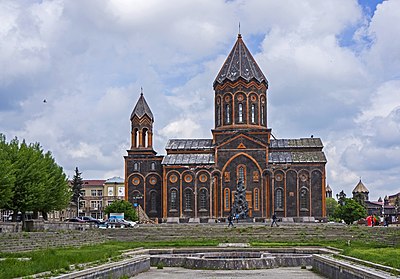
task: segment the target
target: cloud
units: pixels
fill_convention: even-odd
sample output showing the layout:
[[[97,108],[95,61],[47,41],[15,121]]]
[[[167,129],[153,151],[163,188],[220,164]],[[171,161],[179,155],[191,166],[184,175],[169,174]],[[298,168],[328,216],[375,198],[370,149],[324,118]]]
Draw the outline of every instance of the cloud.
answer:
[[[111,1],[101,2],[90,0],[76,2],[59,0],[26,2],[4,1],[0,2],[0,68],[5,70],[0,72],[0,130],[10,139],[16,136],[41,143],[46,150],[50,150],[70,176],[77,165],[85,178],[108,178],[115,175],[123,176],[123,157],[130,145],[130,115],[143,87],[145,97],[154,114],[154,145],[159,154],[163,154],[166,141],[170,138],[210,138],[214,122],[212,82],[235,41],[239,20],[244,40],[269,81],[268,104],[268,123],[276,137],[285,138],[313,136],[322,138],[327,156],[327,179],[335,192],[344,189],[348,195],[362,176],[364,184],[371,190],[371,199],[400,191],[400,182],[398,157],[399,115],[400,47],[399,26],[393,23],[400,21],[399,1],[383,1],[371,15],[356,1],[292,1],[280,2],[251,0],[224,1],[220,0],[197,1]]]

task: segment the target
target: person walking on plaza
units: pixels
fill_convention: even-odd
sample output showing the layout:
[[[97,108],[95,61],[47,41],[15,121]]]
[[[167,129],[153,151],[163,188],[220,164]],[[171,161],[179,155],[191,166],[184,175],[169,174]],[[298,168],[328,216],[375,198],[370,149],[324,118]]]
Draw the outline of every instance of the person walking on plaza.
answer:
[[[233,227],[234,227],[233,220],[233,218],[231,214],[228,216],[228,227],[232,226]]]
[[[271,226],[272,228],[275,223],[278,228],[279,226],[277,223],[277,218],[275,212],[274,212],[272,216],[272,221]]]

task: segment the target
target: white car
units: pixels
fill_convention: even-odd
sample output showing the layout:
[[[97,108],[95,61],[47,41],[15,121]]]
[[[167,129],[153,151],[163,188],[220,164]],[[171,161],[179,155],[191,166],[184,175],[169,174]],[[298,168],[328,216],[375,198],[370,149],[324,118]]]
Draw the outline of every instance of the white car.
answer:
[[[127,220],[123,219],[121,219],[122,221],[130,224],[132,228],[133,227],[139,226],[137,223],[137,222]]]

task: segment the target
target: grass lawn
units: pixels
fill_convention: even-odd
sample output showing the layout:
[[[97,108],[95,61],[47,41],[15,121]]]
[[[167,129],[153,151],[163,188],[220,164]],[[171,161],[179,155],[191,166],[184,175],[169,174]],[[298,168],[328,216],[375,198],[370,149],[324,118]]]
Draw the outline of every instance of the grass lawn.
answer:
[[[147,248],[164,247],[217,246],[219,242],[218,240],[208,240],[200,239],[197,241],[192,241],[188,240],[184,241],[166,242],[110,242],[96,245],[84,246],[77,248],[65,248],[49,249],[30,252],[16,253],[0,253],[0,258],[6,258],[6,260],[0,262],[0,277],[5,279],[26,276],[47,271],[51,271],[53,275],[68,271],[71,265],[76,265],[84,263],[102,263],[112,259],[118,259],[125,250],[141,247]],[[291,242],[251,242],[252,246],[261,247],[313,246],[330,246],[345,249],[342,254],[398,268],[400,268],[400,247],[384,247],[377,242],[367,243],[353,241],[349,247],[345,241],[328,242],[320,241],[310,241],[301,243]],[[15,258],[32,258],[28,261],[19,261]]]

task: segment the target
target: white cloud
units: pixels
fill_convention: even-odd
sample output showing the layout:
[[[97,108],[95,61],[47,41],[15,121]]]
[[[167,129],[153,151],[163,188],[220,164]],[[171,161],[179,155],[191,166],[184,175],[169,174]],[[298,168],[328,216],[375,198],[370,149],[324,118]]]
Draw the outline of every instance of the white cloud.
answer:
[[[162,154],[167,138],[210,138],[214,123],[212,83],[235,40],[239,20],[244,39],[270,83],[268,114],[268,123],[277,137],[303,137],[313,135],[323,139],[328,160],[327,179],[334,191],[345,190],[348,195],[361,177],[371,192],[371,198],[400,191],[400,181],[398,155],[399,122],[400,50],[399,25],[399,1],[383,1],[370,20],[355,0],[329,1],[225,1],[219,0],[197,1],[108,1],[101,3],[89,0],[77,2],[58,0],[54,1],[26,2],[4,1],[0,3],[0,68],[6,70],[0,72],[0,129],[9,139],[16,136],[40,143],[53,152],[58,162],[72,175],[75,165],[81,168],[84,178],[106,178],[116,175],[123,176],[123,158],[130,143],[130,126],[129,117],[143,86],[145,97],[154,114],[155,149]],[[342,45],[343,34],[353,29],[354,43]]]

